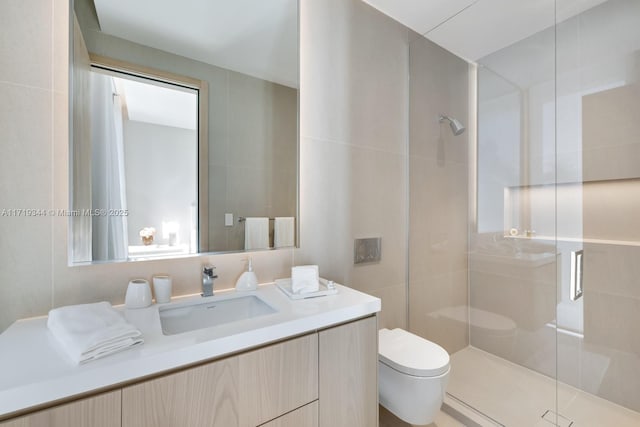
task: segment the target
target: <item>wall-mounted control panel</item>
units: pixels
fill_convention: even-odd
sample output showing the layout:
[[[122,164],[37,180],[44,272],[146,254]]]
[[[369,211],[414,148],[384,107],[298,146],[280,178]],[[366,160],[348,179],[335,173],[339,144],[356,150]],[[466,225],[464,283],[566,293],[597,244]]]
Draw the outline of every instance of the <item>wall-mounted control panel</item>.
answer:
[[[354,239],[354,264],[373,263],[381,261],[381,240],[380,236],[375,238],[370,238]]]

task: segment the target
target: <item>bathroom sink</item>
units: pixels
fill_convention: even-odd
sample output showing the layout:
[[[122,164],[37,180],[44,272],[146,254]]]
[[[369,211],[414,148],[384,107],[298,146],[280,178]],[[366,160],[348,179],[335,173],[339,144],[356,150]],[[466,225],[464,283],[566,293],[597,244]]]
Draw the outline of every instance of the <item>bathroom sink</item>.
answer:
[[[170,306],[160,307],[159,312],[163,335],[173,335],[191,331],[254,318],[274,313],[277,311],[256,295],[236,295],[229,297],[209,297],[191,305]]]

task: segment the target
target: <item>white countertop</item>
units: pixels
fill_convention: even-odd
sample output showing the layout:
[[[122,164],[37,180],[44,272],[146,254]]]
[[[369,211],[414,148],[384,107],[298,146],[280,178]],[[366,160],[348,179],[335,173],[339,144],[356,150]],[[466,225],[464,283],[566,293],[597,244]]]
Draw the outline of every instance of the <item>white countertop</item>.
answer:
[[[376,313],[382,308],[380,299],[337,284],[339,292],[335,295],[292,301],[272,284],[265,284],[256,291],[242,294],[256,293],[272,306],[278,309],[277,313],[165,337],[162,333],[157,305],[137,310],[122,310],[128,320],[142,331],[145,344],[83,365],[76,365],[67,356],[46,326],[47,317],[18,320],[0,335],[0,419],[8,418],[12,414],[85,393],[112,387],[166,371],[212,359]],[[177,298],[173,301],[204,300],[199,295]],[[236,290],[218,291],[216,295],[228,295]]]

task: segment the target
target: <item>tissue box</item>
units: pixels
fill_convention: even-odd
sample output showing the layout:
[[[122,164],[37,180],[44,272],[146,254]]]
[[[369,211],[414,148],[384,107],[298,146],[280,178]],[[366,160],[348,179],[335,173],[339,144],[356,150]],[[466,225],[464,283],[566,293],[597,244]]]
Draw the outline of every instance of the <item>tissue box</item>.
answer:
[[[303,293],[317,292],[319,289],[319,271],[317,265],[308,265],[304,266],[300,266],[292,267],[291,277],[292,283],[292,292],[296,294]]]

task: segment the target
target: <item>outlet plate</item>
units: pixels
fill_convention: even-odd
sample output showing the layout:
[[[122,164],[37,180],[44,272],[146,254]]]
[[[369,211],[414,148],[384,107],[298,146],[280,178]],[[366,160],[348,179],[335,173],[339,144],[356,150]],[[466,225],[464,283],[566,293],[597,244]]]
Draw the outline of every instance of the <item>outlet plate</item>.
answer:
[[[370,238],[354,239],[354,264],[373,263],[381,261],[381,240],[380,236],[375,238]]]

